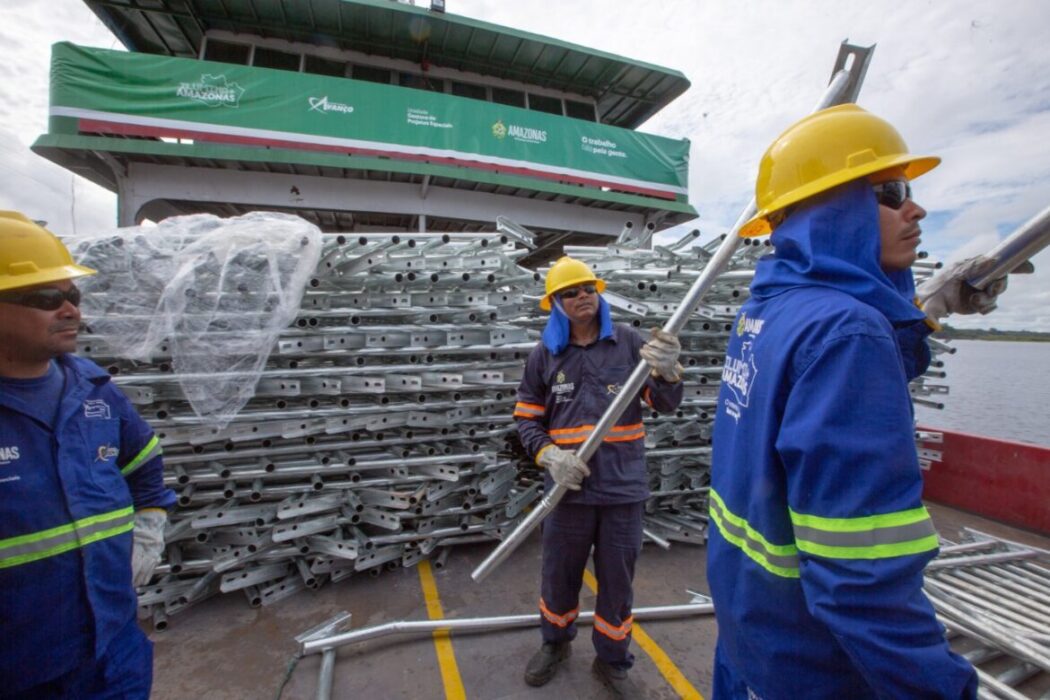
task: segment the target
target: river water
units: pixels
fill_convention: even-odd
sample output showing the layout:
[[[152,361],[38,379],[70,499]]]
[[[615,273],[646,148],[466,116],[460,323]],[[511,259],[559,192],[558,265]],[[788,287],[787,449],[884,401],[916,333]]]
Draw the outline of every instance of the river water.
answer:
[[[947,378],[929,382],[950,386],[949,395],[934,398],[944,403],[944,410],[916,406],[916,417],[919,424],[933,428],[940,428],[999,438],[1050,446],[1050,343],[957,340],[950,343],[957,351],[953,354],[941,354]]]

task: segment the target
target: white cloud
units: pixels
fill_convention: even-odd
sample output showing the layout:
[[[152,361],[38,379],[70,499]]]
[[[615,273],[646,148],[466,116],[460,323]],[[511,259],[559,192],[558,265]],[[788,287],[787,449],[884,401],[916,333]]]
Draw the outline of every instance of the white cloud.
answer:
[[[1050,44],[1044,37],[1050,18],[1050,5],[1043,0],[968,0],[882,4],[861,0],[671,0],[622,4],[593,0],[535,0],[527,3],[451,0],[449,11],[677,69],[692,81],[692,89],[645,125],[642,130],[691,140],[691,201],[700,211],[704,239],[730,228],[751,194],[755,170],[763,150],[780,131],[812,108],[828,79],[840,41],[877,45],[859,103],[894,123],[914,150],[942,155],[945,163],[916,184],[917,197],[931,212],[923,243],[937,257],[950,259],[979,250],[1050,203]],[[80,0],[8,0],[0,36],[13,59],[0,66],[0,177],[0,206],[31,209],[63,231],[71,227],[69,173],[30,153],[28,147],[46,128],[49,45],[58,40],[115,48],[116,41]],[[1050,258],[1038,257],[1036,274],[1014,283],[993,315],[957,324],[1049,330]],[[76,223],[82,228],[107,226],[114,218],[113,196],[77,178]]]

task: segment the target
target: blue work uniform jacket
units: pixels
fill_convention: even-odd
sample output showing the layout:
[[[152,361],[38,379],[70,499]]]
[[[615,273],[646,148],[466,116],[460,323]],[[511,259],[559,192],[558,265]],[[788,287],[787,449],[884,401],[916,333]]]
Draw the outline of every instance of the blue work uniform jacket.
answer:
[[[930,364],[924,313],[914,305],[911,272],[887,274],[881,270],[877,204],[870,185],[860,181],[846,184],[791,214],[773,234],[775,253],[758,261],[751,298],[741,308],[729,341],[714,424],[708,574],[719,627],[718,660],[738,683],[720,689],[717,668],[715,697],[804,698],[972,698],[977,675],[967,662],[950,652],[932,606],[922,591],[924,566],[938,553],[937,535],[921,501],[922,481],[915,445],[908,382]]]
[[[160,442],[104,371],[92,362],[65,354],[57,359],[65,381],[53,429],[35,419],[17,397],[0,393],[0,695],[48,682],[103,654],[111,639],[135,617],[136,597],[131,578],[133,511],[147,507],[167,508],[174,504],[175,494],[163,486]]]
[[[519,389],[514,414],[522,444],[530,456],[537,457],[542,450],[551,445],[570,450],[577,449],[589,436],[640,360],[641,336],[629,326],[610,322],[607,303],[601,299],[602,332],[596,342],[585,347],[564,343],[557,355],[542,341],[530,353]],[[644,430],[641,401],[660,413],[673,410],[680,404],[683,394],[682,382],[670,383],[650,376],[640,392],[638,401],[632,401],[588,462],[591,475],[584,479],[580,491],[568,491],[561,502],[594,505],[606,505],[639,502],[649,497],[648,475],[644,457]],[[545,483],[548,490],[554,485],[550,475],[545,472]]]

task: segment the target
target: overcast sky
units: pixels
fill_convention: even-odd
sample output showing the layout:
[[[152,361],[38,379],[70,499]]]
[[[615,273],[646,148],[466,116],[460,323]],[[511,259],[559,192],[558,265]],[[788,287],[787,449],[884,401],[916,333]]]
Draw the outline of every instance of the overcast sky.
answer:
[[[939,260],[952,261],[986,250],[1050,203],[1050,12],[1047,0],[933,0],[911,2],[751,0],[628,2],[577,0],[446,0],[447,11],[529,31],[677,69],[693,83],[688,92],[642,127],[644,131],[691,140],[690,200],[702,215],[697,225],[707,237],[729,229],[751,196],[760,155],[779,132],[811,109],[826,85],[841,41],[877,46],[858,103],[895,124],[913,151],[941,155],[944,164],[915,183],[915,197],[930,213],[924,225],[923,248]],[[6,59],[0,63],[0,205],[48,221],[56,233],[86,232],[115,224],[115,196],[33,154],[28,146],[47,129],[49,44],[61,40],[105,48],[122,48],[80,0],[4,0],[0,28]],[[1050,249],[1035,258],[1036,274],[1014,278],[991,317],[952,318],[953,325],[1050,331]]]

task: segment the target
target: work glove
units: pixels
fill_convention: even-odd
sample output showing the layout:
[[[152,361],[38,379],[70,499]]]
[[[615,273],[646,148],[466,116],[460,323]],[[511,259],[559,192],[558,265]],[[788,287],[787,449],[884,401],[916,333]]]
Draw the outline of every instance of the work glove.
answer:
[[[578,491],[584,478],[590,475],[590,471],[586,464],[573,452],[552,445],[542,450],[537,459],[538,464],[548,470],[555,482],[571,490]]]
[[[651,332],[651,339],[643,345],[640,351],[641,357],[650,365],[652,374],[669,382],[680,382],[684,370],[678,360],[681,350],[681,346],[677,336],[655,327]]]
[[[147,585],[152,577],[155,568],[160,560],[164,545],[164,531],[167,520],[167,514],[165,510],[154,508],[148,508],[136,512],[134,519],[132,563],[133,584],[137,587]]]
[[[917,295],[925,300],[922,308],[934,323],[951,314],[987,314],[997,306],[997,297],[1007,288],[1007,276],[990,281],[984,290],[978,290],[965,281],[979,276],[996,266],[996,260],[982,256],[977,256],[953,264],[924,282],[917,290]],[[1014,273],[1031,273],[1035,267],[1027,260],[1012,271]]]

